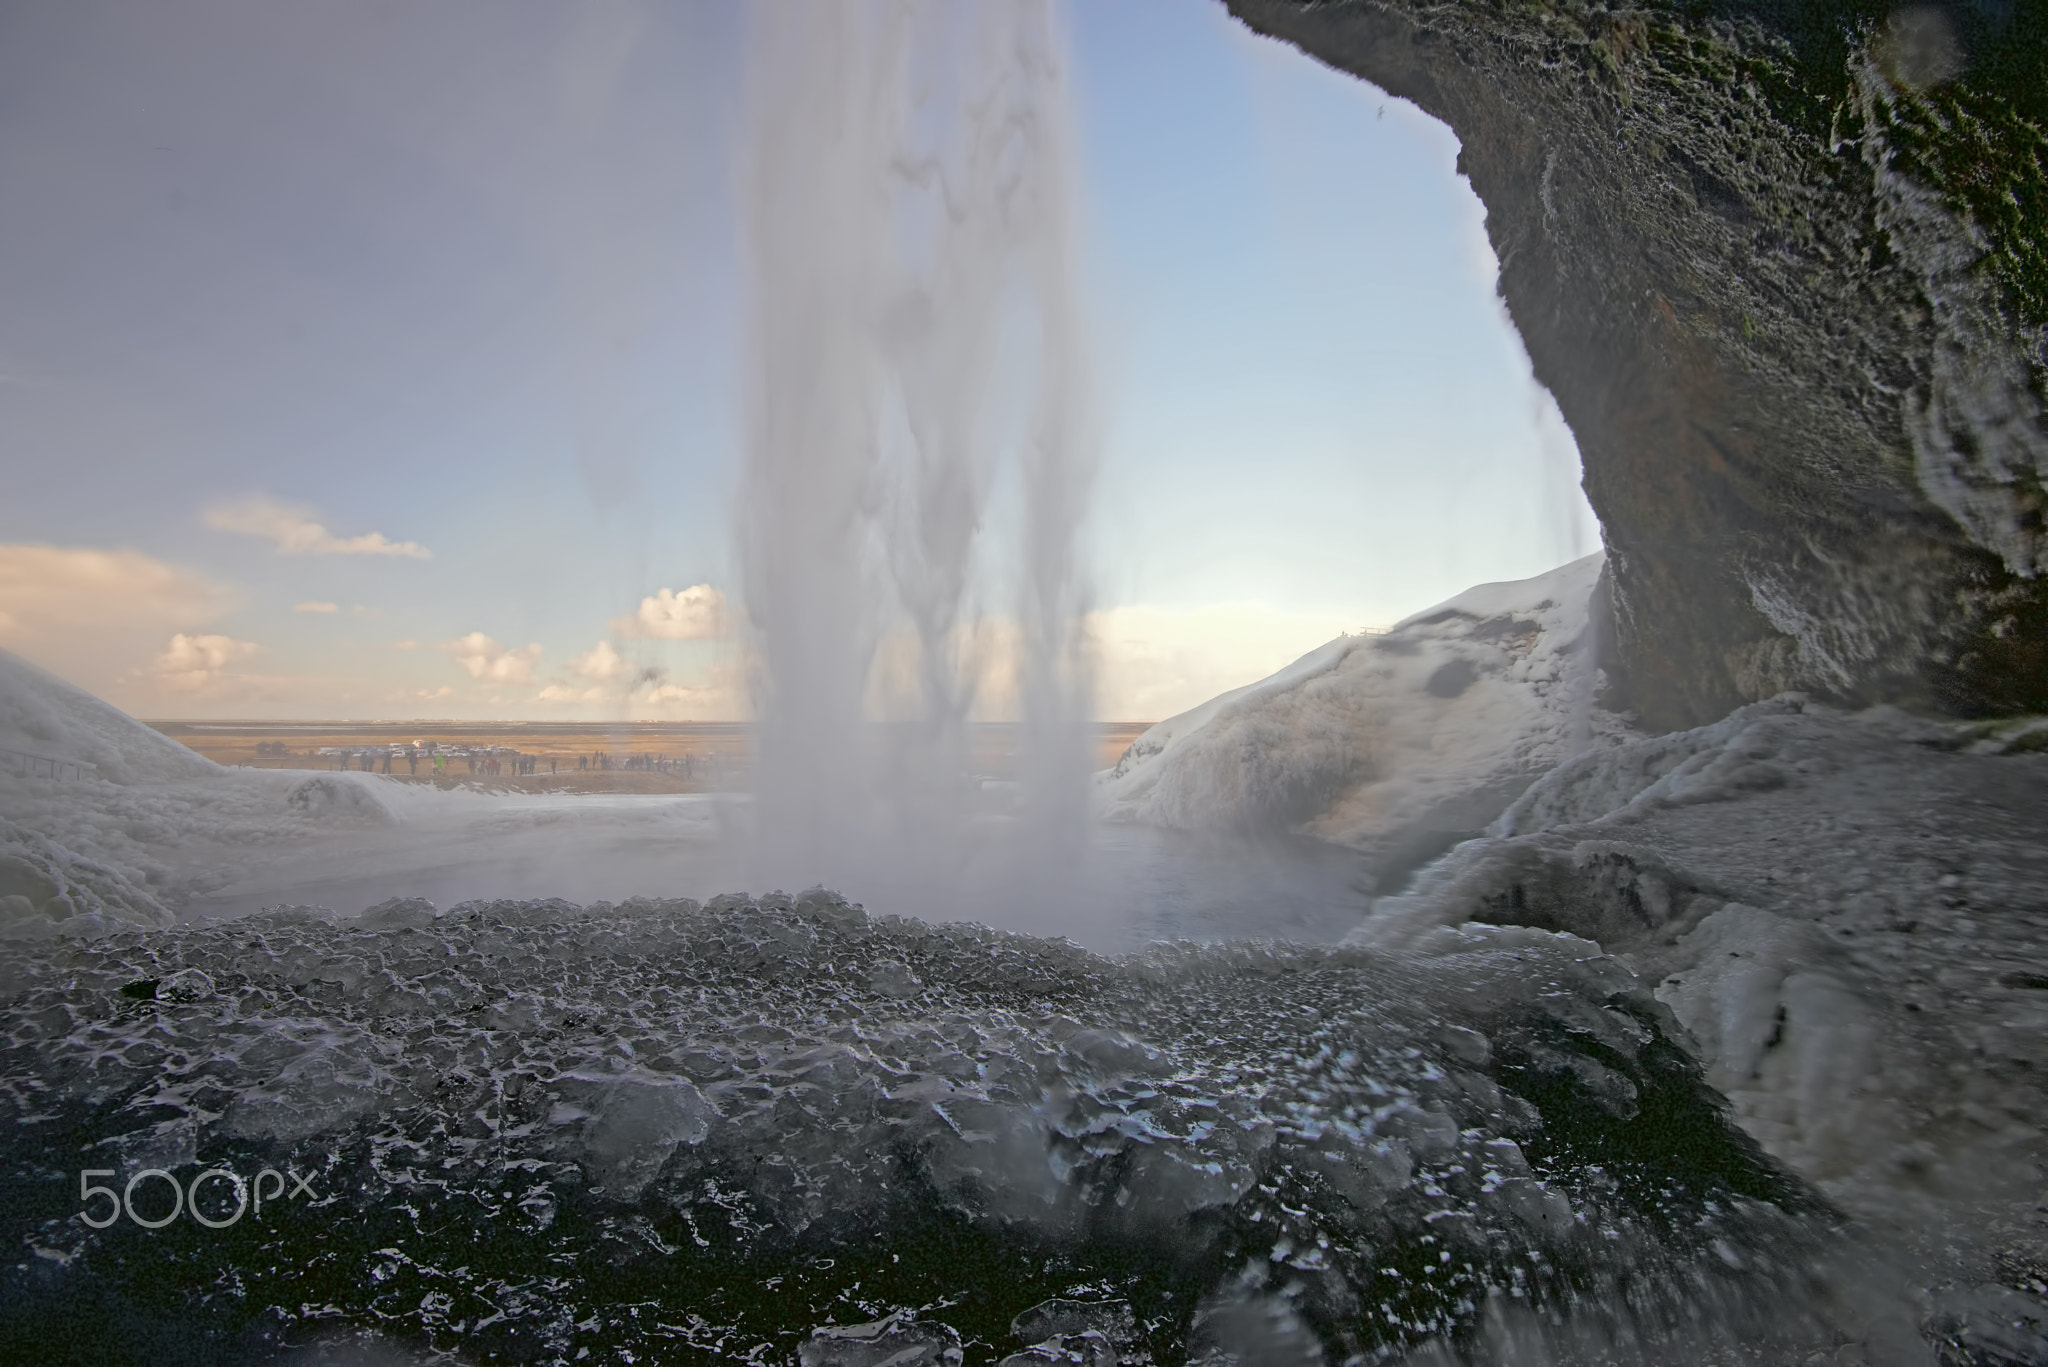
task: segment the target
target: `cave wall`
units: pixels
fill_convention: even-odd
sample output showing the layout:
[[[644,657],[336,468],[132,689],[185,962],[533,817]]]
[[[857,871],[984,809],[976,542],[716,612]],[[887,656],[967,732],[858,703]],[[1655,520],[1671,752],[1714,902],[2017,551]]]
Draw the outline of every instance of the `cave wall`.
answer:
[[[2048,6],[2033,0],[1974,0],[1893,13],[1852,0],[1754,0],[1615,6],[1546,0],[1226,0],[1246,25],[1416,103],[1455,130],[1501,266],[1501,291],[1535,365],[1576,435],[1609,553],[1607,658],[1614,702],[1657,729],[1695,725],[1785,689],[1968,714],[2048,709],[2048,425]]]

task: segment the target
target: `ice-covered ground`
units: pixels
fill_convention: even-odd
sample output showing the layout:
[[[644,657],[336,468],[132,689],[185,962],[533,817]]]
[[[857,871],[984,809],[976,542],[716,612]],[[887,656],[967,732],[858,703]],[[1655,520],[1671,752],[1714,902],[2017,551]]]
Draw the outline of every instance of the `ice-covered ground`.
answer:
[[[1391,885],[1416,865],[1481,830],[1536,777],[1575,751],[1625,733],[1622,722],[1594,707],[1598,683],[1587,609],[1604,560],[1596,554],[1526,581],[1482,585],[1403,621],[1384,634],[1339,637],[1272,676],[1158,724],[1137,739],[1114,768],[1098,777],[1097,808],[1108,818],[1197,831],[1293,831],[1360,850],[1381,883]]]
[[[1618,1362],[1799,1361],[1848,1346],[1888,1362],[1917,1343],[1910,1317],[1879,1297],[1812,1197],[1731,1125],[1643,987],[1584,940],[1532,930],[1439,932],[1403,955],[1279,945],[1178,946],[1111,961],[1061,942],[870,916],[833,895],[576,908],[562,903],[388,904],[358,918],[287,909],[209,925],[23,943],[1,968],[0,1125],[2,1358],[225,1362],[363,1334],[461,1360],[875,1364],[1028,1363]],[[173,1178],[197,1208],[175,1211]]]
[[[1652,985],[1748,1132],[1872,1231],[1916,1250],[1941,1277],[2029,1298],[2017,1302],[2035,1325],[2033,1354],[1970,1361],[2042,1361],[2048,1325],[2048,1212],[2040,1203],[2048,1168],[2048,759],[2038,724],[1970,725],[1927,721],[1884,709],[1852,715],[1790,697],[1742,709],[1715,725],[1586,754],[1544,777],[1478,839],[1427,871],[1405,895],[1380,900],[1352,943],[1385,947],[1468,920],[1563,929],[1597,940]]]

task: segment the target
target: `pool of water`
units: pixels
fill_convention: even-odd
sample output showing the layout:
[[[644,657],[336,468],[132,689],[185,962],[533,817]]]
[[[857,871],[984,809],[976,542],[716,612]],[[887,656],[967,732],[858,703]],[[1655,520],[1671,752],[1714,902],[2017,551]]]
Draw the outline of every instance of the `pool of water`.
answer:
[[[621,901],[638,896],[707,898],[733,890],[768,891],[779,884],[751,855],[749,803],[727,795],[501,795],[440,791],[393,784],[380,786],[391,822],[257,857],[230,882],[189,909],[195,920],[241,915],[279,904],[309,904],[349,914],[392,897],[424,897],[444,909],[471,899]],[[960,849],[854,865],[828,883],[875,910],[1072,939],[1097,952],[1118,953],[1161,939],[1280,938],[1322,944],[1341,939],[1367,908],[1369,883],[1356,854],[1301,838],[1209,835],[1098,823],[1060,860],[1019,860],[999,812],[968,825]]]

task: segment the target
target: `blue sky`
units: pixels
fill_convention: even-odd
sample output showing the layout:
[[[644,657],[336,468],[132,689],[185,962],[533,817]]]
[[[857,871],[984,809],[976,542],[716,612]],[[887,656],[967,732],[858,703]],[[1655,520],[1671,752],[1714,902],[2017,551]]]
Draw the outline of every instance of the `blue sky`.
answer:
[[[0,15],[0,462],[0,642],[147,716],[712,716],[737,705],[732,642],[702,623],[654,637],[633,625],[639,604],[662,589],[730,591],[744,308],[733,196],[746,22],[740,6],[469,0],[439,3],[19,0]],[[1104,407],[1104,468],[1089,539],[1098,576],[1108,713],[1156,716],[1262,674],[1339,630],[1384,623],[1479,581],[1533,575],[1597,545],[1571,448],[1497,303],[1479,205],[1454,170],[1456,140],[1414,109],[1243,31],[1209,0],[1106,0],[1065,10],[1084,179],[1087,283]],[[628,699],[614,659],[666,668],[668,697]]]

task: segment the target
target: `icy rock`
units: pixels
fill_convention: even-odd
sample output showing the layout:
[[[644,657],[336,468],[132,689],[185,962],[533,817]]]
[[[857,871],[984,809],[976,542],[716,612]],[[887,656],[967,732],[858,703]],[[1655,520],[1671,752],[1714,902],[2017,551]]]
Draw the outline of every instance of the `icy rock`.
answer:
[[[1236,1292],[1212,1299],[1197,1311],[1191,1328],[1189,1344],[1189,1367],[1322,1367],[1327,1358],[1315,1333],[1283,1295]]]
[[[285,802],[288,809],[301,817],[323,822],[342,824],[379,824],[391,821],[390,813],[367,788],[349,778],[321,775],[301,780],[286,793]]]
[[[866,927],[868,920],[865,910],[832,890],[816,886],[798,895],[792,907],[801,914],[816,918],[844,932],[858,932]]]
[[[1140,1360],[1121,1355],[1114,1344],[1101,1333],[1088,1331],[1083,1333],[1056,1335],[1000,1360],[996,1367],[1118,1367]]]
[[[1549,1238],[1558,1238],[1568,1232],[1573,1224],[1574,1212],[1569,1199],[1540,1181],[1525,1177],[1510,1177],[1499,1182],[1495,1189],[1508,1209],[1531,1228]]]
[[[542,1008],[534,999],[526,996],[519,996],[508,1000],[495,1003],[488,1008],[483,1019],[486,1027],[493,1030],[520,1032],[541,1029],[544,1023]]]
[[[1154,1220],[1166,1225],[1202,1210],[1232,1206],[1253,1184],[1257,1175],[1249,1163],[1226,1161],[1170,1143],[1154,1143],[1137,1147],[1130,1156],[1123,1193],[1128,1199],[1127,1217],[1136,1220]]]
[[[437,914],[434,903],[424,898],[392,898],[368,908],[361,915],[362,924],[374,928],[424,928],[433,924]]]
[[[1530,1067],[1538,1076],[1553,1079],[1569,1079],[1585,1097],[1606,1114],[1618,1120],[1630,1120],[1639,1112],[1639,1094],[1635,1084],[1626,1077],[1595,1059],[1582,1054],[1538,1046],[1529,1049],[1526,1056]]]
[[[814,1331],[799,1350],[800,1367],[957,1367],[964,1359],[958,1335],[948,1325],[921,1323],[900,1312],[880,1320],[851,1326],[821,1328]]]
[[[1102,1077],[1161,1075],[1171,1071],[1171,1065],[1159,1053],[1115,1030],[1094,1029],[1078,1032],[1065,1041],[1066,1051],[1088,1069]]]
[[[1119,1363],[1139,1361],[1136,1319],[1130,1303],[1121,1299],[1089,1300],[1054,1298],[1033,1306],[1014,1317],[1010,1326],[1013,1337],[1034,1347],[1008,1361],[1082,1363],[1092,1367],[1115,1367]],[[1048,1354],[1035,1359],[1028,1355],[1035,1350]]]
[[[269,1084],[244,1091],[230,1106],[224,1122],[229,1134],[291,1142],[318,1135],[330,1135],[371,1114],[394,1107],[406,1099],[392,1080],[343,1053],[324,1049],[305,1053],[285,1066]]]
[[[704,1141],[716,1112],[689,1080],[634,1068],[623,1073],[569,1072],[556,1079],[565,1098],[584,1103],[588,1119],[582,1129],[582,1148],[595,1186],[601,1186],[608,1197],[624,1201],[634,1200],[659,1171],[678,1146],[694,1146]]]
[[[903,962],[892,959],[880,959],[871,964],[867,974],[867,984],[870,990],[887,997],[905,999],[916,996],[922,989],[922,983]]]
[[[1363,1212],[1377,1210],[1412,1181],[1415,1166],[1409,1144],[1398,1138],[1356,1143],[1348,1141],[1341,1130],[1328,1130],[1316,1148],[1304,1156],[1304,1163],[1313,1167],[1335,1191]]]
[[[159,981],[155,991],[156,1000],[179,1003],[191,1003],[212,999],[216,994],[214,981],[208,974],[197,968],[185,968]]]
[[[2048,1367],[2048,1300],[2003,1286],[1987,1284],[1949,1288],[1937,1293],[1924,1329],[1928,1336],[1945,1349],[1944,1359],[1977,1367]]]
[[[1460,1062],[1476,1067],[1483,1067],[1491,1060],[1491,1042],[1481,1033],[1464,1027],[1446,1024],[1438,1029],[1438,1038],[1451,1055]]]
[[[197,1156],[198,1126],[190,1116],[181,1116],[102,1142],[98,1147],[107,1151],[111,1162],[121,1171],[130,1173],[151,1168],[171,1170],[193,1163]]]
[[[334,922],[337,914],[331,908],[312,904],[287,904],[281,903],[263,908],[259,914],[266,921],[277,925],[328,924]]]

